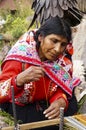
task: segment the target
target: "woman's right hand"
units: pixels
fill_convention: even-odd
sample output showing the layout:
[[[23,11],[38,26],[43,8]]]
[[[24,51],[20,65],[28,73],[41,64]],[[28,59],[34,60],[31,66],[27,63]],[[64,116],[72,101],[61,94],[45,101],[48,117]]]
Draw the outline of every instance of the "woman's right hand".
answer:
[[[30,82],[39,80],[40,78],[44,76],[44,69],[42,67],[38,66],[31,66],[19,74],[17,76],[16,80],[16,84],[17,86],[21,86],[25,84],[25,83],[29,83]]]

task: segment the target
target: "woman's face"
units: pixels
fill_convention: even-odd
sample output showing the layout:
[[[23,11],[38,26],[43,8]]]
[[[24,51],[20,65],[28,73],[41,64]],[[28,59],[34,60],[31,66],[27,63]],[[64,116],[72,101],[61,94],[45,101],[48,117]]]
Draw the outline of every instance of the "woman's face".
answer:
[[[59,35],[51,34],[45,37],[41,36],[39,36],[38,39],[40,42],[39,53],[39,57],[40,57],[42,61],[47,60],[53,61],[56,60],[59,55],[63,53],[68,43],[68,42],[67,38],[64,37]]]

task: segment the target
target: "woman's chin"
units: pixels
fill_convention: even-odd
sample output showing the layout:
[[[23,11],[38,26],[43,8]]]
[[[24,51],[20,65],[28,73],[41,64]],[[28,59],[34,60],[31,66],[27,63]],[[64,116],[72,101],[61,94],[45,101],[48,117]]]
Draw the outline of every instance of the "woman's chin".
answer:
[[[56,58],[48,58],[49,61],[56,61],[58,59]]]

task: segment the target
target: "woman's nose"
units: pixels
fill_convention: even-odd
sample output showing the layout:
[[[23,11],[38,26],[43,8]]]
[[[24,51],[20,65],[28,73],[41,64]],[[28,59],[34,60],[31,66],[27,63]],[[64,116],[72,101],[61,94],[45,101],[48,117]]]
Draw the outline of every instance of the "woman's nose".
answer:
[[[58,42],[58,44],[55,44],[54,49],[57,53],[60,53],[61,51],[61,46]]]

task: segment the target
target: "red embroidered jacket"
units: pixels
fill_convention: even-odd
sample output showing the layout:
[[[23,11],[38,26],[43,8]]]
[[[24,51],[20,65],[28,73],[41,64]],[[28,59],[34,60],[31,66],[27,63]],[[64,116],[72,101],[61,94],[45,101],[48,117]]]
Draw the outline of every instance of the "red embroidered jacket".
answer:
[[[57,85],[51,80],[46,75],[45,77],[40,79],[40,81],[37,81],[33,83],[29,83],[29,88],[28,85],[22,86],[23,87],[18,87],[16,86],[15,77],[16,77],[18,73],[22,72],[22,63],[18,61],[13,60],[11,61],[6,61],[3,66],[2,74],[0,76],[0,81],[1,85],[3,83],[4,85],[2,86],[6,85],[6,81],[7,82],[7,86],[9,86],[9,89],[12,85],[14,86],[15,96],[15,102],[19,105],[24,105],[30,102],[32,102],[40,100],[48,100],[46,99],[46,95],[47,93],[47,98],[48,98],[50,103],[51,103],[55,100],[61,97],[64,98],[67,104],[68,107],[68,103],[65,92],[59,87],[57,87]],[[2,103],[6,101],[12,102],[11,93],[10,88],[9,91],[9,95],[3,98],[3,96],[0,97],[0,103]],[[25,68],[28,68],[30,65],[29,64],[25,64]],[[4,87],[2,87],[3,92],[4,91]],[[46,87],[46,91],[45,89]]]

